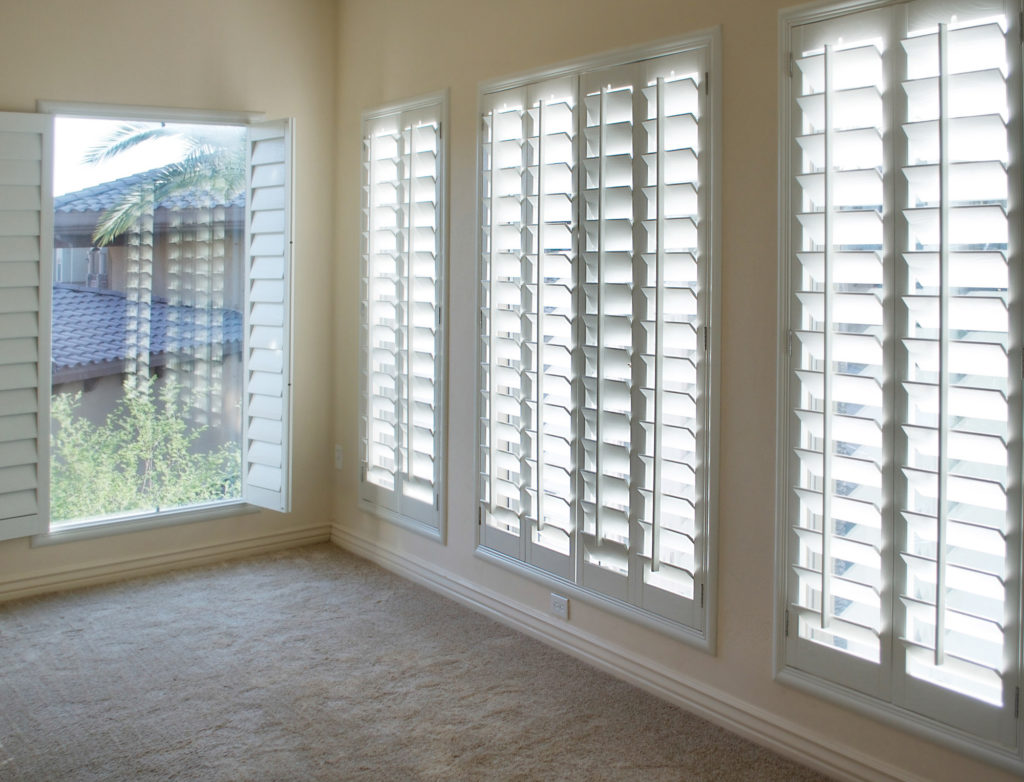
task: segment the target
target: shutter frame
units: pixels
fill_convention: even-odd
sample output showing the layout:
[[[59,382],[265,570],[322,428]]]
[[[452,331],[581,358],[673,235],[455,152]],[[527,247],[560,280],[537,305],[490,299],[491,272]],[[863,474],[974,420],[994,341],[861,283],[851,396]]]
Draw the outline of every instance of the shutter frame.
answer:
[[[294,120],[288,119],[256,123],[248,127],[247,156],[245,310],[245,327],[243,381],[242,494],[245,501],[256,506],[287,513],[291,508],[292,336],[292,267]],[[254,322],[251,315],[263,296],[254,290],[259,279],[265,277],[279,283],[281,293],[271,303],[280,307],[281,318],[269,323]],[[259,211],[282,212],[281,228],[269,232],[254,230],[254,213]],[[281,434],[280,439],[261,440],[256,432],[263,421],[271,422]],[[254,171],[258,166],[269,172],[271,185],[265,188],[254,184]],[[269,161],[262,159],[263,145],[280,147],[280,154],[272,155]],[[272,358],[273,368],[268,371],[260,368],[262,357]],[[262,256],[261,244],[271,244],[274,249]],[[278,189],[270,200],[262,196]],[[266,207],[257,204],[266,201]]]
[[[18,251],[6,252],[4,237],[0,235],[0,293],[10,292],[4,299],[9,302],[35,300],[33,306],[7,310],[10,314],[23,315],[36,321],[35,334],[24,334],[21,349],[34,343],[34,360],[26,362],[12,350],[9,363],[3,360],[3,343],[15,341],[0,334],[0,396],[18,394],[27,402],[32,397],[34,409],[7,413],[0,410],[0,541],[47,532],[49,521],[49,464],[51,285],[53,248],[52,141],[53,117],[42,114],[0,113],[0,133],[8,134],[11,141],[19,137],[30,147],[38,147],[38,155],[13,151],[9,160],[38,162],[39,182],[27,188],[15,185],[8,189],[16,197],[4,211],[27,212],[29,222],[36,222],[39,229],[32,231],[12,230],[10,238],[27,239],[38,248],[37,258],[31,260]],[[6,261],[36,263],[37,278],[34,284],[23,286],[2,271]],[[34,417],[35,437],[25,438],[24,425],[25,415]]]
[[[365,112],[362,119],[364,153],[362,180],[360,359],[360,464],[359,507],[393,523],[444,542],[446,424],[446,321],[444,314],[447,296],[447,144],[448,94],[446,90]],[[378,253],[374,252],[376,207],[373,168],[380,158],[373,157],[377,139],[389,135],[402,145],[401,156],[409,165],[409,170],[397,170],[392,183],[400,192],[392,205],[403,224],[397,227],[404,244],[387,253],[403,268],[392,278],[403,300],[396,303],[396,362],[388,388],[395,396],[393,467],[381,470],[394,482],[391,488],[374,482],[373,408],[385,399],[374,395],[373,353],[377,350],[375,336],[381,328],[374,313],[381,307],[374,296],[375,260]],[[433,175],[433,209],[424,209],[423,190],[415,181]],[[429,313],[433,322],[432,358],[424,349],[425,315]],[[432,126],[435,153],[416,147]],[[433,274],[424,277],[421,263],[424,255],[433,255]],[[427,384],[433,389],[430,404],[415,394]],[[433,235],[432,251],[416,249],[425,235]],[[430,500],[412,496],[417,487],[430,487]],[[432,361],[432,377],[423,373],[425,355]],[[430,465],[431,478],[425,481],[422,476],[423,466]],[[432,413],[425,425],[423,416],[432,406]],[[432,288],[432,297],[424,298],[426,289]],[[416,441],[429,443],[416,449]]]

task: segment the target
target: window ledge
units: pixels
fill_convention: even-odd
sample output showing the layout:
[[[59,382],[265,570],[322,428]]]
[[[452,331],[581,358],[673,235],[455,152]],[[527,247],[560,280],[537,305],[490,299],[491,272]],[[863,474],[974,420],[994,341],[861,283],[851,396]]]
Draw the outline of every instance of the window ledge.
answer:
[[[258,513],[261,509],[240,500],[137,515],[109,518],[62,525],[47,532],[31,537],[32,548],[158,528]]]

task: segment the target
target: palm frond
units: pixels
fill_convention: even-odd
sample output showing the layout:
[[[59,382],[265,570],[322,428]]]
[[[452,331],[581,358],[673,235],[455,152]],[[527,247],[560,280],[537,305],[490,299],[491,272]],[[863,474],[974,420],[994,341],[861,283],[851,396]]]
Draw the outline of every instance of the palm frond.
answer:
[[[116,128],[108,137],[96,145],[88,149],[83,155],[83,162],[91,164],[97,164],[111,159],[149,140],[157,138],[165,138],[177,135],[176,131],[169,129],[164,126],[154,126],[150,124],[132,123],[125,123]]]
[[[97,222],[92,239],[95,247],[102,247],[108,244],[137,224],[143,216],[154,211],[153,188],[152,183],[142,183],[129,189],[119,203],[102,214]]]

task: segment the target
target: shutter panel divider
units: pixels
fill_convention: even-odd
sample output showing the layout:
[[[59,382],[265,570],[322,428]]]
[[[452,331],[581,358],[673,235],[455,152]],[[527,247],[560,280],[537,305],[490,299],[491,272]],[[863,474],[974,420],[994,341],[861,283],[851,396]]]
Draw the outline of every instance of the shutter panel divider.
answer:
[[[833,143],[833,110],[834,92],[832,66],[833,50],[831,45],[826,45],[823,56],[824,84],[823,108],[824,116],[824,197],[823,212],[824,228],[823,251],[824,264],[822,329],[823,333],[823,352],[822,365],[824,371],[822,449],[823,462],[822,469],[822,538],[821,605],[820,623],[823,630],[828,630],[832,614],[831,564],[832,556],[833,446],[832,429],[834,408],[833,395],[833,343],[832,316],[834,296],[832,266],[834,218],[833,211]]]

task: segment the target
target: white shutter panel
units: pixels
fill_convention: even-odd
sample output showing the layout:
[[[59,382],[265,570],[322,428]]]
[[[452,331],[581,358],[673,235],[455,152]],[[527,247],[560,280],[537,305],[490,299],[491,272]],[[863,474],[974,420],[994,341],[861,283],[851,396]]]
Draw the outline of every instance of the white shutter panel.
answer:
[[[903,40],[906,155],[901,165],[907,194],[900,207],[907,226],[900,248],[902,290],[897,320],[902,337],[898,365],[905,409],[897,442],[897,525],[903,526],[896,564],[898,646],[897,665],[907,674],[902,684],[904,702],[916,711],[1012,743],[1014,723],[1005,707],[1015,699],[1016,673],[1005,661],[1017,659],[1015,626],[1020,620],[1019,607],[1008,589],[1011,534],[1020,526],[1020,371],[1011,372],[1009,351],[1020,346],[1019,336],[1011,340],[1009,305],[1011,294],[1007,123],[1010,113],[1005,18],[950,25],[948,15],[920,19],[926,5],[911,13],[910,29],[918,33]],[[973,272],[976,266],[987,270],[986,280]],[[1013,246],[1017,265],[1021,248]],[[1006,402],[1015,399],[1012,415]]]
[[[800,668],[828,673],[845,684],[876,695],[882,691],[882,630],[888,613],[882,603],[883,391],[886,373],[883,352],[883,173],[887,167],[883,149],[883,50],[877,37],[884,24],[870,17],[860,35],[844,35],[841,48],[830,41],[830,26],[805,29],[795,45],[793,127],[796,132],[794,198],[791,346],[791,465],[790,606],[789,657]],[[846,658],[840,667],[820,656],[821,649],[841,650]]]
[[[567,578],[572,578],[575,517],[576,397],[576,212],[576,78],[565,78],[489,94],[483,129],[483,224],[482,323],[483,345],[482,453],[483,543]]]
[[[46,532],[48,524],[48,483],[49,396],[50,272],[52,265],[52,172],[51,168],[52,118],[44,115],[0,114],[0,540]]]
[[[791,283],[789,554],[787,661],[791,665],[1008,747],[1016,745],[1014,708],[1019,678],[1021,489],[1020,248],[1019,173],[1011,175],[1021,145],[1019,80],[1020,47],[1007,30],[1019,7],[980,1],[969,12],[929,0],[831,18],[795,29],[791,117],[793,136]]]
[[[443,290],[443,165],[441,135],[442,99],[430,99],[418,105],[383,111],[364,120],[362,348],[362,500],[398,521],[415,521],[437,531],[440,521],[440,501],[443,386],[441,312]]]
[[[290,511],[291,445],[291,364],[292,182],[292,121],[286,120],[250,125],[247,158],[248,183],[246,232],[247,260],[246,269],[243,430],[243,495],[245,500],[259,506],[285,512]]]
[[[706,512],[704,451],[707,439],[704,346],[707,264],[703,174],[708,141],[704,119],[706,51],[700,50],[586,74],[582,82],[585,109],[583,173],[585,334],[583,510],[581,576],[584,585],[696,628],[701,626],[700,597]]]

